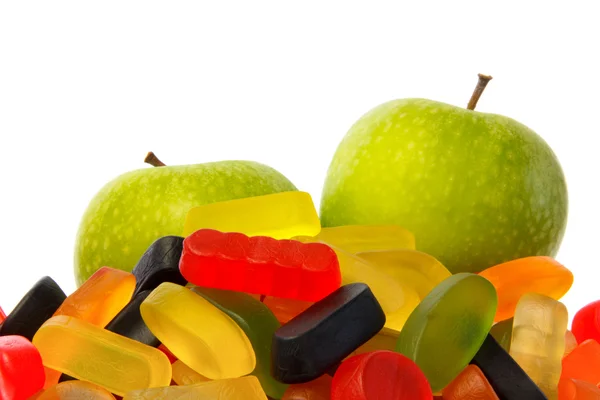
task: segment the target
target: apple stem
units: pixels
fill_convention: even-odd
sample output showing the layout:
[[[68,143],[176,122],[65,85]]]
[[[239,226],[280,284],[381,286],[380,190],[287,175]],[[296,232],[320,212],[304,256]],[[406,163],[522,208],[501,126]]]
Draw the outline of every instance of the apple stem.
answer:
[[[146,156],[144,160],[144,162],[151,165],[155,167],[159,167],[166,166],[154,153],[150,151]]]
[[[482,74],[478,74],[478,78],[479,76],[478,82],[468,104],[467,109],[474,110],[476,106],[479,99],[488,83],[492,78],[491,76]]]

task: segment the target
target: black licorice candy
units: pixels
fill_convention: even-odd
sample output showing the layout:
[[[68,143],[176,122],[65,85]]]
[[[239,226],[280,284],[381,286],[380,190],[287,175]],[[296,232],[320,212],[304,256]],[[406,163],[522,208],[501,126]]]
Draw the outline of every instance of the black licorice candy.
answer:
[[[150,289],[139,293],[117,314],[105,328],[107,330],[129,338],[153,347],[158,347],[161,343],[152,333],[143,321],[140,311],[140,305],[152,291]]]
[[[52,278],[46,276],[36,282],[7,317],[0,327],[0,336],[11,335],[19,335],[25,337],[31,341],[37,331],[56,311],[66,298],[67,296]]]
[[[386,321],[385,315],[380,305],[368,286],[362,283],[354,283],[341,287],[300,314],[278,329],[273,336],[272,349],[272,376],[282,383],[304,383],[318,378],[379,332],[383,327]]]
[[[136,279],[136,287],[134,293],[134,297],[141,292],[154,289],[164,282],[170,282],[184,286],[187,282],[180,272],[179,267],[179,263],[183,248],[183,237],[175,236],[166,236],[156,240],[146,251],[133,269],[132,272]]]
[[[473,364],[480,368],[493,388],[500,400],[548,400],[545,395],[516,362],[498,343],[489,333],[483,344],[471,362]]]

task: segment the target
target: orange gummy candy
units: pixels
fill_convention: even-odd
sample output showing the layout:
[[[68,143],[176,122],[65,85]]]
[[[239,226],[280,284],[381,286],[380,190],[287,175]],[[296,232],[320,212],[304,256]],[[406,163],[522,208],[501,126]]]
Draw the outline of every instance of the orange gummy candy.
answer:
[[[54,316],[64,315],[73,317],[90,323],[96,326],[103,328],[123,309],[131,299],[135,288],[136,282],[135,276],[128,272],[108,267],[103,267],[98,270],[74,292],[67,298],[54,314]]]
[[[591,383],[579,380],[565,378],[561,378],[558,385],[558,396],[559,400],[596,400],[600,399],[600,389],[595,385]]]
[[[592,384],[597,385],[600,381],[600,344],[592,339],[588,339],[580,344],[562,359],[562,368],[561,379],[569,378],[588,382]]]
[[[482,371],[476,365],[468,365],[454,380],[443,389],[442,396],[443,400],[500,400],[487,380]]]
[[[565,350],[563,356],[564,357],[568,355],[568,354],[572,352],[572,350],[576,348],[578,344],[575,335],[569,330],[568,329],[565,333]]]
[[[514,260],[491,267],[479,273],[479,275],[489,280],[496,289],[498,297],[498,305],[495,318],[496,322],[512,318],[519,300],[524,293],[536,293],[545,295],[558,301],[570,288],[573,282],[573,274],[566,268],[551,257],[541,256],[534,256]]]
[[[307,309],[314,303],[300,300],[267,296],[263,299],[263,303],[270,309],[281,324],[285,324],[290,320]]]
[[[326,374],[317,379],[303,384],[296,384],[290,385],[283,396],[282,400],[330,400],[331,392],[332,378]]]

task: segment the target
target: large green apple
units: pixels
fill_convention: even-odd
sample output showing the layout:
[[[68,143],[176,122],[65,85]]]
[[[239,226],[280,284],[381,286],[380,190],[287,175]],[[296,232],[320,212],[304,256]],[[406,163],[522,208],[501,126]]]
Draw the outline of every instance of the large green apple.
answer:
[[[556,255],[566,227],[567,211],[567,191],[564,175],[555,154],[541,137],[521,123],[504,116],[479,112],[425,99],[404,99],[387,102],[373,109],[355,123],[340,144],[329,167],[321,199],[321,220],[324,227],[354,224],[399,224],[415,233],[417,248],[436,257],[452,272],[476,272],[501,262],[531,255]]]
[[[77,236],[74,261],[74,269],[77,285],[81,284],[100,267],[105,266],[131,271],[144,252],[154,240],[167,235],[181,235],[186,214],[192,207],[208,203],[295,190],[295,186],[284,176],[270,167],[250,161],[224,161],[202,164],[140,169],[123,174],[104,186],[91,201],[82,219]]]

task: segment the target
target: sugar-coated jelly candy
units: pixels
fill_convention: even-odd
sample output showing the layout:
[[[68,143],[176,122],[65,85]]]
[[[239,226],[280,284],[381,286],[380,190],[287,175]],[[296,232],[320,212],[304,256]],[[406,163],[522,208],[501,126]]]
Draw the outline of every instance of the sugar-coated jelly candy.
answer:
[[[283,396],[282,400],[331,400],[331,392],[332,378],[328,375],[324,375],[314,380],[306,383],[290,385]]]
[[[431,290],[445,279],[452,275],[437,259],[430,255],[419,251],[408,249],[386,249],[388,250],[371,251],[358,253],[357,256],[367,261],[376,269],[396,278],[415,290],[422,300]]]
[[[496,291],[490,282],[476,274],[466,273],[458,273],[446,279],[432,290],[421,302],[407,320],[399,336],[396,350],[416,362],[427,378],[434,392],[441,390],[455,378],[469,363],[485,339],[492,325],[497,303]]]
[[[368,286],[360,283],[343,286],[278,329],[273,336],[272,349],[272,373],[276,380],[286,383],[305,383],[320,376],[381,330],[385,323],[385,314]]]
[[[148,328],[142,318],[140,311],[140,305],[150,294],[151,290],[147,290],[138,293],[115,317],[106,327],[107,330],[129,338],[153,347],[158,347],[161,343]]]
[[[572,331],[576,338],[578,343],[582,343],[584,340],[593,339],[600,343],[600,300],[598,300],[586,305],[582,308],[574,315],[572,323]]]
[[[172,380],[178,385],[182,386],[186,385],[190,385],[205,382],[211,380],[199,374],[179,360],[176,360],[172,365]]]
[[[431,389],[424,374],[412,360],[400,354],[389,351],[376,351],[352,357],[344,361],[335,373],[332,384],[331,400],[363,400],[378,399],[401,400],[431,400],[433,397]]]
[[[127,304],[130,300],[135,288],[135,277],[131,273],[117,269],[108,267],[103,267],[99,269],[74,292],[70,295],[67,298],[54,314],[54,316],[64,315],[74,317],[88,322],[99,327],[105,327]]]
[[[6,318],[0,327],[0,336],[7,335],[19,335],[31,340],[39,328],[46,320],[50,318],[66,298],[65,294],[52,278],[46,276],[39,280],[35,284],[20,301],[13,310]]]
[[[505,351],[509,352],[512,338],[513,324],[514,318],[509,319],[498,322],[491,327],[490,333],[502,347]]]
[[[115,400],[115,397],[105,389],[101,387],[85,381],[71,381],[60,383],[44,391],[42,394],[35,398],[35,400],[74,400],[78,399],[85,400]]]
[[[562,378],[569,378],[586,381],[597,385],[600,381],[600,344],[593,339],[588,339],[581,343],[566,356],[562,360]]]
[[[249,339],[241,328],[227,315],[201,296],[184,287],[166,282],[158,286],[142,304],[140,308],[143,319],[151,331],[177,358],[202,375],[210,379],[219,379],[234,378],[246,375],[252,372],[256,365],[255,354]]]
[[[443,400],[500,400],[480,369],[474,365],[468,365],[452,382],[443,389]]]
[[[565,333],[565,349],[563,357],[564,357],[569,354],[572,350],[576,348],[578,344],[577,341],[576,337],[574,335],[571,331],[567,330]]]
[[[48,320],[38,331],[32,342],[39,350],[45,366],[69,375],[75,378],[93,383],[121,396],[133,389],[167,386],[171,381],[171,365],[168,359],[161,351],[131,339],[116,334],[77,318],[65,316],[55,316]]]
[[[255,376],[247,376],[238,378],[209,381],[192,385],[180,386],[173,386],[161,388],[133,391],[124,396],[123,400],[163,400],[167,399],[212,400],[268,400],[261,387],[259,382]]]
[[[558,384],[561,374],[561,362],[565,347],[565,334],[568,322],[568,313],[566,307],[561,303],[547,296],[535,293],[527,293],[521,297],[516,308],[514,318],[510,354],[513,358],[546,395],[550,399],[558,399]]]
[[[597,385],[584,381],[566,378],[561,378],[558,387],[558,400],[600,400],[600,390]]]
[[[298,300],[270,296],[266,296],[262,301],[273,313],[280,323],[286,323],[293,318],[314,304],[314,302],[309,302]]]
[[[276,381],[271,375],[271,345],[274,332],[279,328],[280,324],[268,307],[248,294],[209,288],[196,287],[191,290],[207,300],[234,320],[245,333],[250,341],[254,350],[256,358],[256,367],[251,374],[257,377],[267,395],[274,399],[280,399],[288,386]]]
[[[313,239],[339,248],[347,252],[354,253],[377,250],[396,249],[415,249],[415,238],[413,234],[407,230],[397,225],[345,225],[347,226],[327,227],[322,229]]]
[[[179,264],[183,247],[183,237],[175,236],[165,236],[154,241],[142,256],[131,272],[136,277],[136,284],[134,296],[141,292],[154,289],[163,282],[172,282],[180,285],[184,285],[188,282],[183,277],[179,269]]]
[[[539,293],[558,300],[569,290],[573,282],[573,274],[569,270],[552,258],[544,256],[533,256],[514,260],[491,267],[479,273],[493,284],[498,294],[498,306],[495,321],[500,321],[513,317],[517,303],[524,293]]]
[[[183,236],[188,236],[198,230],[203,229],[212,229],[227,232],[238,232],[251,236],[267,236],[277,239],[286,239],[300,235],[314,236],[319,233],[321,228],[319,219],[311,197],[307,192],[293,191],[226,201],[208,204],[192,208],[188,213],[185,220]]]
[[[547,400],[546,396],[516,362],[496,341],[492,336],[488,334],[484,342],[471,362],[481,370],[498,396],[500,400]]]
[[[25,400],[42,389],[45,381],[44,370],[40,354],[30,341],[21,336],[14,335],[0,336],[0,400]]]
[[[188,281],[198,286],[284,297],[308,301],[318,301],[338,288],[341,282],[340,270],[336,254],[329,246],[319,243],[303,243],[291,240],[277,240],[267,237],[249,237],[240,233],[223,233],[215,230],[203,229],[196,232],[184,240],[184,247],[180,265],[181,272]]]

